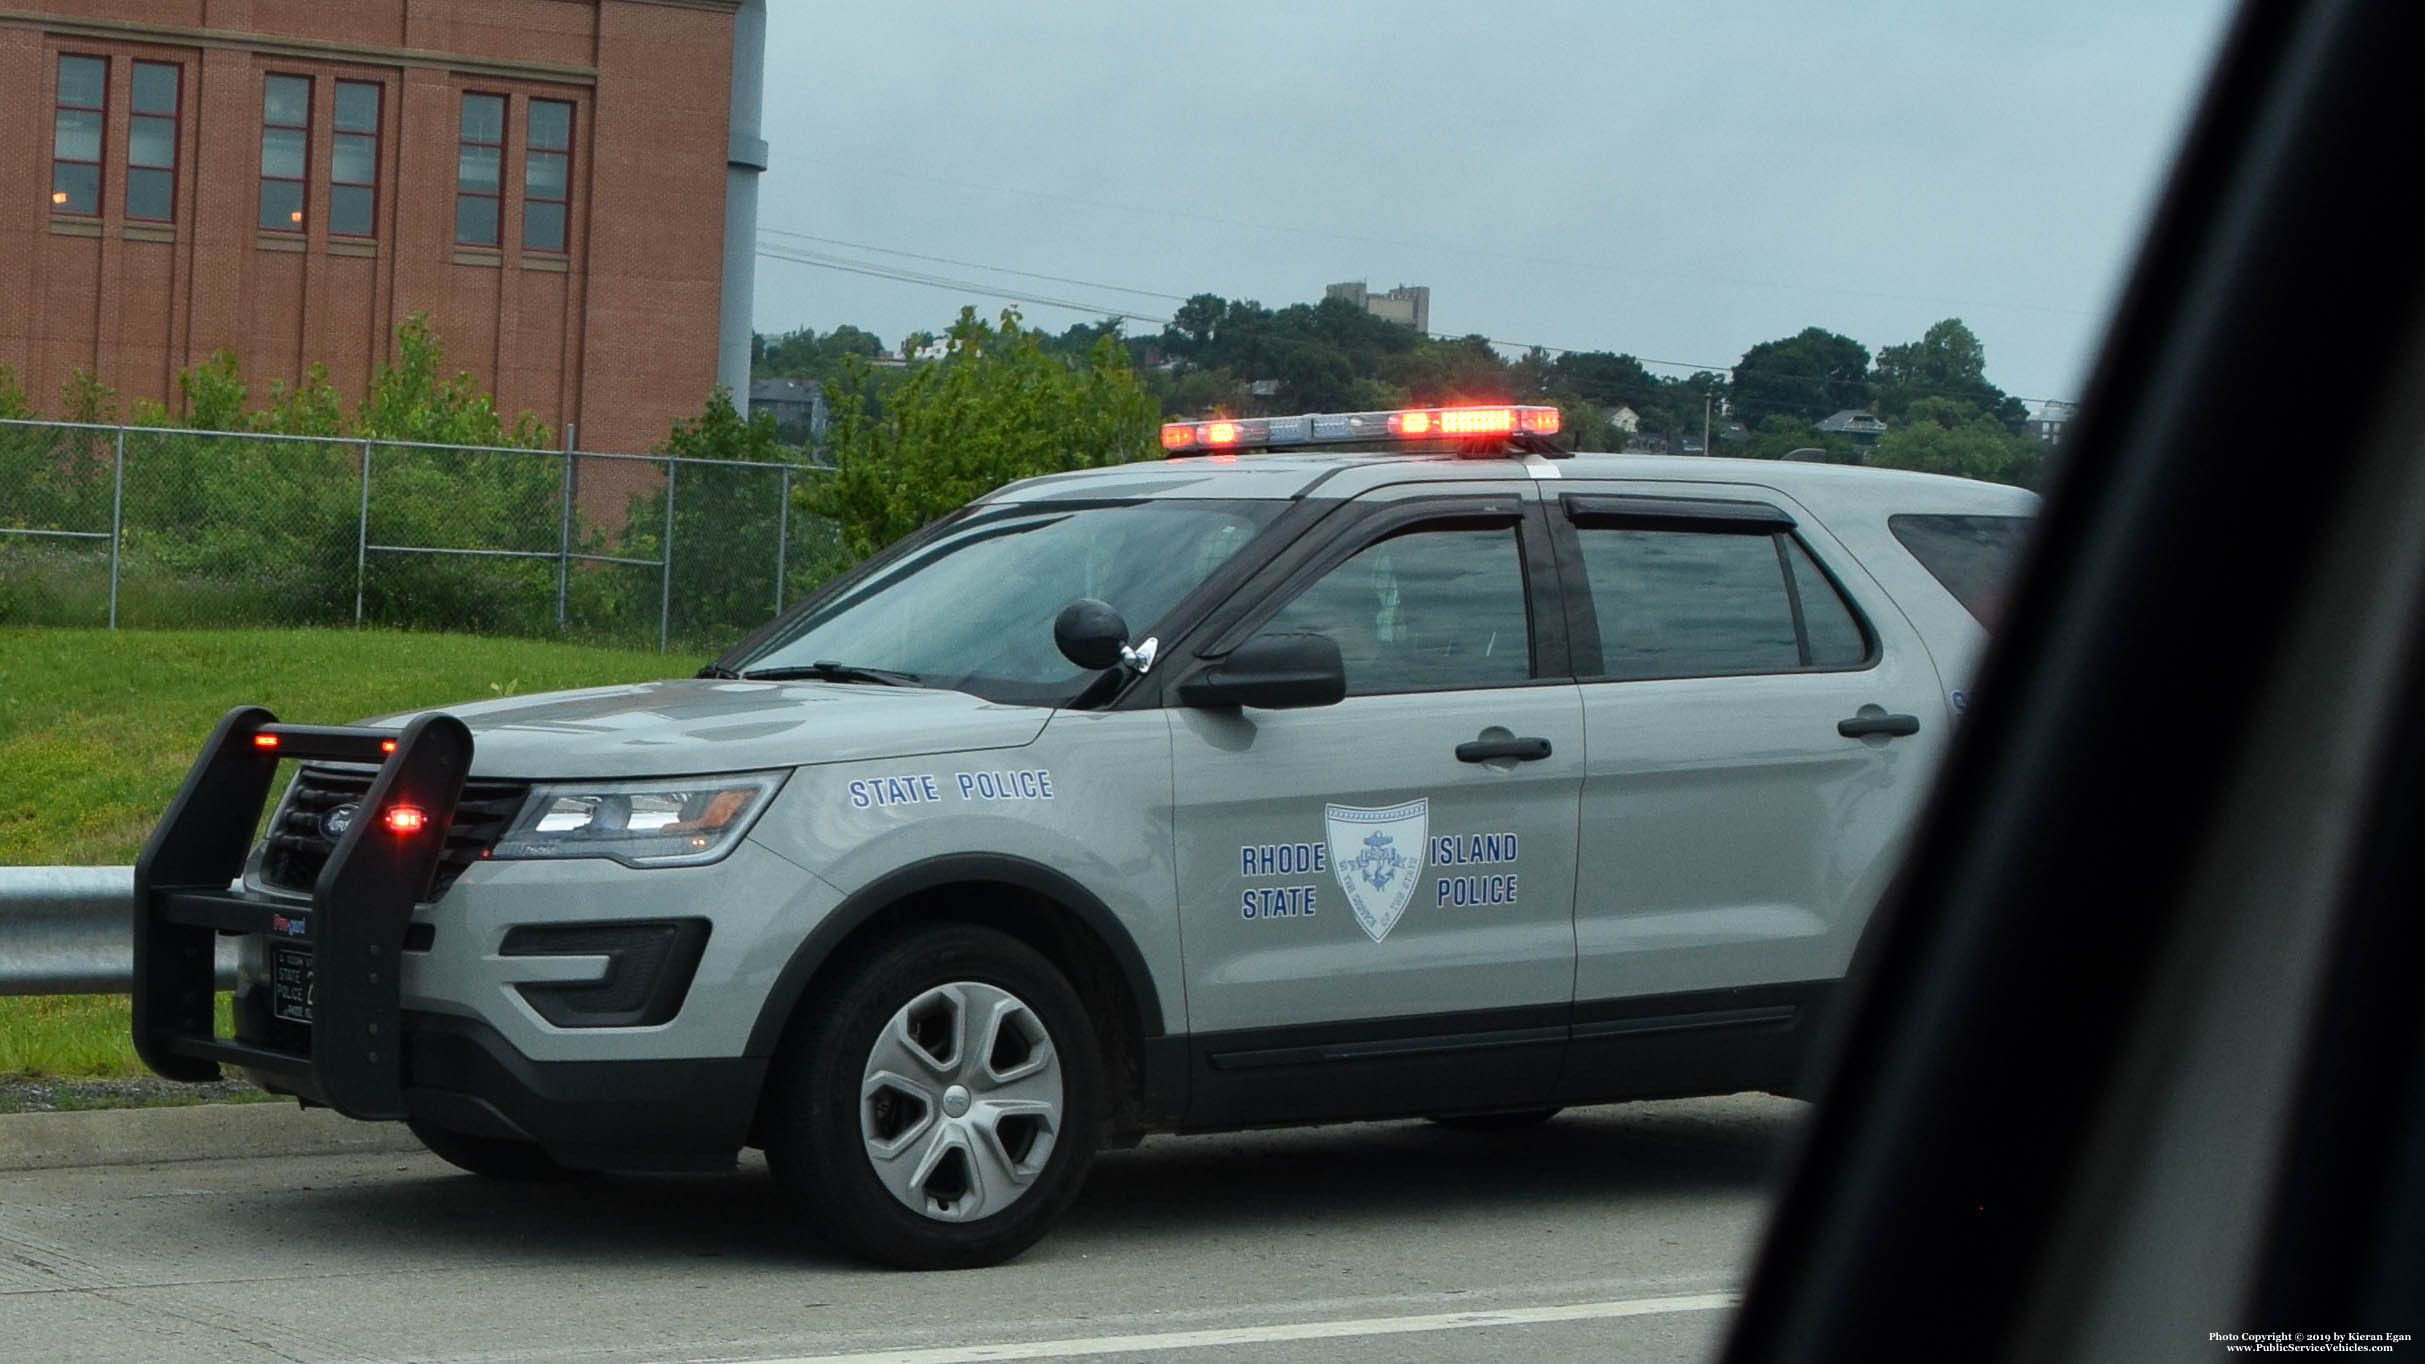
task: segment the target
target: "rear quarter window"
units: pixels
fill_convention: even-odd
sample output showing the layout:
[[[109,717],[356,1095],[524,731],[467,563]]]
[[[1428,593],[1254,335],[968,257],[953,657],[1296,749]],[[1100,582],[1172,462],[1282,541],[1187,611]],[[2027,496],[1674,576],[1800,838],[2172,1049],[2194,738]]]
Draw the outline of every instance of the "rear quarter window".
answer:
[[[1889,528],[1898,541],[1985,629],[1995,629],[2034,519],[2020,516],[1931,514],[1902,514],[1889,517]]]

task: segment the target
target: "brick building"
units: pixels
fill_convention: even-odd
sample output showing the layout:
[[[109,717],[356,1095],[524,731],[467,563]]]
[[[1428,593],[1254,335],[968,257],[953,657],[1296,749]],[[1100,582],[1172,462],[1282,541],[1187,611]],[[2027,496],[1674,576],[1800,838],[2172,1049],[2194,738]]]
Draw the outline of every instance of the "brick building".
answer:
[[[399,320],[426,310],[456,367],[483,380],[507,415],[526,409],[590,449],[643,449],[663,437],[673,416],[696,413],[716,380],[725,279],[728,160],[742,171],[756,138],[733,136],[736,0],[82,0],[27,12],[0,3],[0,355],[47,410],[72,368],[91,368],[127,398],[175,399],[174,375],[222,348],[236,351],[259,391],[320,361],[348,400],[359,399]]]

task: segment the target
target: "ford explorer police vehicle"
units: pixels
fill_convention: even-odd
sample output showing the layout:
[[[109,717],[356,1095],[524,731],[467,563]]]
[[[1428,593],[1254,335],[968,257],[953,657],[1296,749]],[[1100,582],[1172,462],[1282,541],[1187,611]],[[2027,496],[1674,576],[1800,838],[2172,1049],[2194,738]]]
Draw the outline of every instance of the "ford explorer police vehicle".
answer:
[[[233,1065],[267,1088],[364,1119],[403,1120],[440,1157],[485,1176],[721,1168],[754,1145],[817,1228],[857,1254],[904,1267],[988,1265],[1031,1245],[1075,1196],[1096,1149],[1146,1133],[1405,1116],[1516,1126],[1578,1103],[1788,1087],[1944,750],[2034,496],[2012,488],[1860,467],[1562,452],[1555,408],[1493,407],[1181,423],[1163,430],[1168,459],[1011,484],[908,538],[751,635],[694,679],[497,699],[350,726],[297,725],[250,707],[223,718],[137,867],[135,1042],[155,1071],[199,1081]],[[242,940],[233,1036],[213,1035],[211,958],[218,936]],[[262,839],[254,835],[281,760],[293,770]]]

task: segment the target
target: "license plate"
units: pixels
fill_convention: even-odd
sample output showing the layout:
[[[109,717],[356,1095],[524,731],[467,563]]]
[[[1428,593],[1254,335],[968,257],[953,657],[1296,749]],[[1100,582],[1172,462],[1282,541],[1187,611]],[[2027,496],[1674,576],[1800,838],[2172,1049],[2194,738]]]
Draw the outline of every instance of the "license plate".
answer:
[[[273,1016],[279,1019],[307,1024],[313,1021],[314,968],[312,953],[299,948],[277,947],[273,951],[272,992]]]

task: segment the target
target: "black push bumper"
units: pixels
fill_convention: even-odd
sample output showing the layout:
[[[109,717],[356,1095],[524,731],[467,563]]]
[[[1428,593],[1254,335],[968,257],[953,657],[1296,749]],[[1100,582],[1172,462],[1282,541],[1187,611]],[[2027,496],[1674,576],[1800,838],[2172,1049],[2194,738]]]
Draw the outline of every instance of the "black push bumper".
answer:
[[[138,1055],[163,1077],[190,1082],[217,1079],[221,1063],[242,1067],[270,1086],[359,1119],[406,1118],[399,961],[415,906],[430,890],[473,755],[472,736],[461,720],[440,713],[418,717],[400,731],[281,724],[263,707],[239,707],[221,718],[135,869],[133,1032]],[[241,875],[280,758],[378,764],[378,772],[318,877],[307,907],[229,889]],[[284,958],[306,964],[312,982],[308,1024],[273,1030],[268,1037],[219,1038],[213,1024],[213,941],[219,933],[261,936]]]

